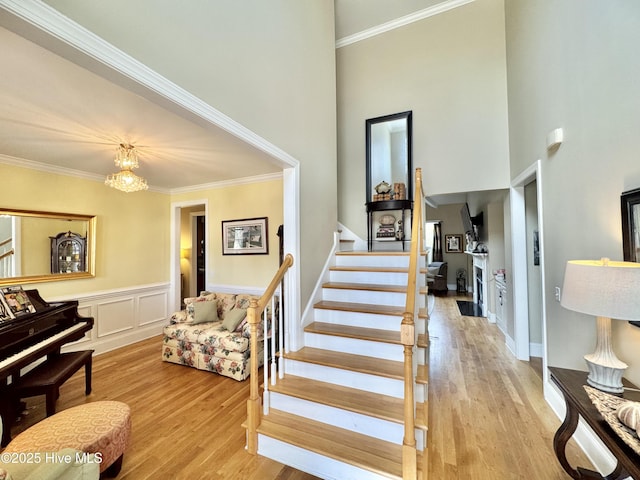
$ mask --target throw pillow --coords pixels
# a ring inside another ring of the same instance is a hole
[[[234,331],[246,316],[248,310],[240,308],[234,308],[226,313],[222,325],[225,328],[229,331]]]
[[[428,275],[433,277],[437,275],[439,272],[440,268],[439,266],[437,267],[427,267],[427,271]]]
[[[192,304],[194,313],[193,318],[190,324],[197,324],[207,322],[213,322],[219,320],[217,310],[217,300],[212,300],[214,301],[196,302]]]

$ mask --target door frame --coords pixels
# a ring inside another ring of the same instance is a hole
[[[198,199],[171,203],[171,217],[170,221],[171,225],[170,242],[170,278],[172,279],[170,283],[170,297],[169,301],[170,307],[170,311],[175,311],[180,310],[181,305],[180,278],[181,271],[180,267],[181,233],[181,212],[182,208],[204,205],[205,224],[209,225],[209,208],[207,199]],[[208,230],[205,233],[205,265],[209,265],[209,258],[210,252]]]
[[[545,260],[543,210],[543,185],[541,172],[542,160],[537,160],[520,174],[512,180],[510,190],[512,243],[513,297],[515,356],[520,360],[528,361],[530,358],[529,327],[527,260],[527,234],[526,225],[525,186],[536,180],[537,209],[541,276],[542,313],[542,340],[543,344],[542,355],[543,375],[546,379],[547,372],[546,295]]]

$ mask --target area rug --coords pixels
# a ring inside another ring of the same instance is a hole
[[[465,316],[469,316],[482,317],[482,311],[480,307],[476,303],[469,301],[464,301],[456,300],[461,315]]]

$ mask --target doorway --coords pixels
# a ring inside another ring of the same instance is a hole
[[[543,217],[541,167],[541,162],[538,160],[512,181],[510,194],[511,202],[511,212],[513,279],[514,290],[513,294],[514,332],[515,354],[518,359],[528,361],[531,355],[542,357],[542,369],[545,375],[547,370],[546,321],[546,299],[545,290]],[[533,322],[534,317],[539,315],[539,322]],[[540,308],[533,308],[532,303],[537,303]]]
[[[197,200],[193,201],[172,203],[172,222],[171,249],[172,254],[171,269],[171,276],[174,280],[172,284],[171,303],[175,310],[179,310],[185,297],[197,296],[200,291],[207,289],[207,271],[210,267],[208,224],[208,200]]]
[[[205,240],[206,236],[206,217],[203,212],[191,213],[192,235],[192,252],[195,252],[195,265],[192,265],[190,274],[192,279],[191,285],[195,285],[195,291],[191,290],[188,296],[196,296],[201,292],[206,290],[206,244]]]

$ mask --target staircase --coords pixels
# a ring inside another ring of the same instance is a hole
[[[314,304],[312,321],[304,328],[304,347],[297,351],[282,354],[280,373],[285,372],[275,385],[270,385],[264,401],[269,407],[258,427],[257,453],[324,479],[403,479],[403,448],[405,382],[404,347],[401,341],[400,326],[405,311],[409,254],[390,252],[338,252],[329,273],[329,281],[322,286],[322,300]],[[418,313],[415,317],[417,344],[413,349],[415,414],[415,448],[417,452],[417,478],[426,479],[428,345],[424,257],[420,258]]]

